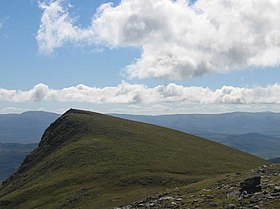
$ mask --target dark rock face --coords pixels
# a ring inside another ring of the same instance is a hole
[[[240,192],[244,192],[244,191],[248,193],[248,194],[252,194],[258,192],[262,191],[261,190],[261,186],[260,185],[261,181],[261,177],[260,176],[256,176],[256,177],[246,179],[245,181],[240,183],[240,188],[241,186]]]

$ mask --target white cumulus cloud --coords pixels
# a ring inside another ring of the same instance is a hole
[[[63,0],[58,0],[56,1],[52,1],[48,4],[45,2],[39,2],[39,7],[44,11],[41,19],[41,23],[36,38],[39,44],[40,51],[47,53],[53,53],[53,50],[62,46],[66,42],[87,42],[95,39],[90,30],[85,30],[81,29],[74,25],[74,19],[70,17],[68,11],[67,13],[67,8],[63,8]],[[72,5],[64,5],[69,7]]]
[[[13,102],[31,102],[46,101],[67,102],[88,103],[97,104],[175,104],[239,104],[243,105],[258,104],[280,104],[280,84],[276,84],[263,87],[246,88],[242,87],[224,86],[218,89],[214,90],[207,88],[191,86],[189,87],[171,83],[167,85],[160,85],[153,87],[149,87],[139,84],[132,84],[125,82],[123,82],[117,86],[105,87],[101,88],[95,87],[91,87],[81,84],[76,86],[60,89],[52,89],[44,84],[38,84],[31,89],[26,91],[16,90],[0,89],[0,101]]]
[[[43,84],[37,84],[31,89],[27,91],[17,90],[9,90],[1,88],[0,89],[0,101],[17,102],[29,102],[40,101],[44,99],[49,95],[49,88],[47,85]]]
[[[137,60],[126,67],[128,75],[133,78],[144,78],[153,77],[167,79],[187,79],[207,73],[218,72],[225,72],[238,69],[242,69],[253,66],[258,67],[277,66],[280,62],[280,1],[274,0],[268,0],[264,1],[256,0],[199,0],[194,4],[190,5],[187,0],[122,0],[118,6],[108,3],[101,5],[98,10],[92,17],[92,23],[86,28],[79,28],[75,22],[75,18],[68,13],[69,6],[62,0],[53,1],[46,3],[40,3],[43,13],[37,36],[39,47],[42,52],[52,53],[54,49],[60,47],[65,43],[85,43],[95,45],[103,45],[114,48],[123,47],[135,47],[142,50],[142,54]]]

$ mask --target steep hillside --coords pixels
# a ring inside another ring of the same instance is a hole
[[[166,189],[189,184],[219,174],[239,171],[255,167],[267,162],[256,157],[188,134],[152,125],[122,119],[96,113],[77,110],[69,110],[57,120],[46,130],[38,147],[25,160],[17,172],[4,182],[0,192],[0,208],[33,208],[37,207],[41,209],[48,208],[110,208],[114,206],[127,204],[140,198]]]
[[[49,125],[51,123],[59,117],[59,115],[54,113],[42,112],[37,111],[35,112],[27,112],[20,114],[0,114],[0,143],[38,143],[44,131]]]

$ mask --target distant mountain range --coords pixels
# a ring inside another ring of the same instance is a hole
[[[19,144],[11,143],[13,144],[8,143],[2,144],[0,142],[0,182],[8,177],[8,176],[16,171],[23,160],[29,153],[37,147],[37,144]]]
[[[35,111],[33,112],[27,112],[20,114],[0,114],[0,143],[38,143],[45,129],[55,120],[60,116],[54,113],[44,112],[39,112]]]
[[[272,158],[274,159],[270,159],[270,162],[280,164],[280,158]]]
[[[11,174],[16,171],[20,164],[23,160],[30,152],[36,148],[43,133],[46,128],[60,116],[58,114],[46,112],[35,111],[33,112],[27,112],[20,114],[0,114],[0,182],[6,178]]]
[[[247,133],[249,134],[233,135],[228,135],[228,136],[224,138],[219,140],[214,140],[216,141],[223,144],[243,151],[260,156],[264,158],[269,159],[276,156],[280,156],[280,139],[276,137],[269,136],[256,133]]]
[[[116,116],[129,119],[146,122],[172,128],[186,132],[193,133],[200,135],[211,133],[223,134],[232,135],[237,135],[249,133],[259,133],[265,135],[276,136],[280,136],[280,113],[264,112],[255,113],[239,112],[232,112],[234,113],[214,114],[189,114],[167,115],[152,116],[138,115],[112,114]]]
[[[280,157],[280,113],[264,112],[257,113],[235,112],[234,113],[216,114],[194,114],[172,115],[151,116],[139,115],[111,114],[118,117],[159,125],[177,130],[178,130],[212,140],[232,147],[244,151],[267,159],[271,158]]]

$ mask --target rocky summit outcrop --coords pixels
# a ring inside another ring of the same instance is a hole
[[[177,188],[173,190],[147,197],[147,198],[124,206],[113,208],[116,209],[162,209],[167,208],[171,209],[188,208],[188,209],[201,208],[205,209],[210,208],[235,209],[280,209],[280,165],[265,165],[261,167],[244,172],[240,172],[221,176],[210,180],[208,180],[184,187]]]

